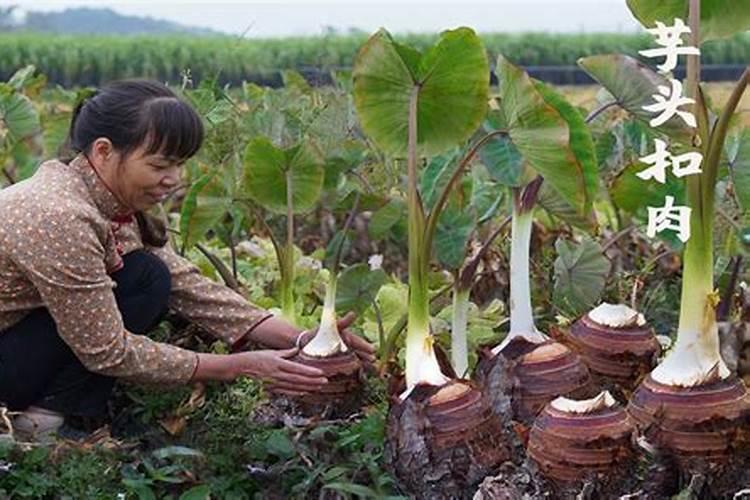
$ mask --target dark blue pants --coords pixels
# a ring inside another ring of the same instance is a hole
[[[58,334],[55,322],[45,307],[34,310],[15,325],[0,333],[0,399],[10,410],[19,411],[33,405],[70,415],[94,417],[103,415],[114,384],[114,378],[93,373],[85,368]],[[171,287],[170,273],[165,264],[157,257],[143,250],[138,250],[123,256],[124,266],[110,276],[118,284],[113,291],[127,331],[139,334],[145,334],[155,327],[167,312],[167,303]]]

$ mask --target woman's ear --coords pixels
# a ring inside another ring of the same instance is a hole
[[[114,158],[115,153],[113,145],[109,138],[101,137],[95,140],[92,144],[89,159],[93,165],[100,168],[112,162]]]

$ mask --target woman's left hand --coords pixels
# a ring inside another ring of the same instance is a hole
[[[362,337],[352,332],[348,327],[353,323],[357,315],[353,312],[349,312],[344,316],[337,320],[337,326],[341,337],[347,346],[351,348],[360,359],[367,364],[373,364],[377,358],[375,356],[376,350],[372,344]],[[316,328],[304,336],[302,345],[306,345],[315,336]]]

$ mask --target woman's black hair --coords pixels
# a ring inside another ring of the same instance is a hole
[[[123,80],[110,83],[80,102],[73,111],[68,138],[61,154],[62,161],[68,161],[80,153],[89,154],[92,144],[97,138],[104,137],[110,140],[115,150],[125,158],[141,145],[145,145],[145,154],[161,154],[170,161],[182,162],[193,156],[200,149],[204,136],[204,128],[200,117],[190,105],[180,99],[165,85],[147,80]],[[144,244],[161,247],[167,243],[166,226],[164,222],[144,212],[136,212],[135,216]]]
[[[75,108],[71,122],[67,146],[72,153],[89,153],[93,142],[100,137],[106,137],[112,142],[114,149],[125,157],[144,144],[146,154],[160,154],[171,160],[183,161],[193,156],[200,148],[204,135],[204,128],[200,117],[190,105],[177,97],[168,87],[157,82],[145,80],[123,80],[109,83],[90,97],[81,101]]]

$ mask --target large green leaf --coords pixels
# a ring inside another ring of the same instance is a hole
[[[744,128],[741,132],[728,140],[726,144],[727,154],[730,164],[734,190],[742,208],[746,212],[750,210],[750,128]]]
[[[412,92],[418,88],[417,120],[418,144],[422,153],[426,155],[437,154],[466,140],[476,129],[485,115],[489,88],[489,66],[485,50],[478,36],[469,27],[442,32],[438,43],[423,54],[414,49],[395,42],[386,30],[381,29],[368,40],[356,56],[353,72],[355,106],[363,129],[381,148],[392,154],[403,154],[407,151],[409,104]]]
[[[499,55],[497,66],[500,96],[500,108],[507,123],[507,130],[513,143],[528,164],[548,181],[567,203],[582,215],[589,212],[594,194],[596,167],[593,143],[580,115],[561,97],[545,86],[533,81],[523,70],[510,63],[503,57]]]
[[[568,203],[561,196],[549,183],[543,182],[538,195],[537,204],[547,211],[550,214],[574,226],[587,231],[593,231],[597,226],[596,213],[593,209],[587,215],[583,215],[578,212]]]
[[[600,299],[610,268],[610,262],[603,254],[601,246],[595,241],[586,236],[580,243],[561,239],[556,240],[555,246],[558,256],[554,264],[555,273],[553,298],[556,305],[565,312],[573,315],[577,315],[593,307]]]
[[[477,224],[474,212],[455,205],[451,205],[441,213],[436,230],[434,246],[437,258],[443,266],[449,269],[458,269],[465,261],[468,241]]]
[[[400,199],[394,198],[381,208],[374,212],[369,222],[368,227],[369,236],[376,241],[387,237],[389,232],[393,226],[407,217],[407,209],[405,201]]]
[[[578,65],[613,95],[618,105],[646,124],[658,115],[654,113],[641,108],[655,102],[652,96],[659,93],[657,86],[670,86],[669,81],[663,76],[637,60],[629,56],[620,54],[609,54],[585,57],[578,60]],[[656,128],[664,133],[683,142],[689,142],[694,130],[686,125],[682,118],[675,114],[666,123]],[[683,107],[682,110],[689,110]]]
[[[183,248],[190,248],[204,237],[206,232],[220,222],[231,207],[232,201],[220,179],[220,170],[214,170],[203,175],[192,184],[181,205],[180,222],[180,230]]]
[[[598,185],[597,181],[598,167],[593,139],[581,113],[550,87],[540,82],[534,82],[536,90],[540,92],[546,103],[558,111],[569,127],[569,150],[566,159],[566,165],[574,165],[576,174],[582,176],[585,188],[586,202],[586,209],[582,212],[587,215],[590,211],[588,208],[595,197]],[[547,181],[556,190],[560,190],[559,186],[553,182]]]
[[[318,157],[310,147],[303,143],[287,149],[276,148],[267,138],[259,137],[249,143],[244,152],[244,188],[251,198],[270,211],[284,214],[287,209],[287,179],[291,178],[293,212],[298,213],[310,210],[319,199],[324,178],[324,170]]]
[[[355,311],[359,314],[363,313],[374,301],[382,285],[386,282],[387,276],[382,269],[371,270],[367,264],[361,263],[349,267],[342,272],[337,281],[336,296],[336,310],[340,313],[351,311]]]
[[[522,154],[514,144],[509,135],[501,135],[492,137],[478,153],[482,163],[490,174],[492,178],[504,185],[514,187],[519,187],[523,185],[524,161]],[[501,110],[490,110],[482,127],[483,133],[488,133],[494,130],[504,130],[508,128],[507,122],[504,117]]]
[[[427,210],[431,209],[434,205],[458,167],[460,162],[461,151],[458,148],[456,151],[433,157],[424,170],[420,178],[420,194],[424,205]]]
[[[7,135],[12,140],[17,141],[34,135],[40,131],[40,121],[39,116],[31,101],[27,97],[22,94],[17,92],[7,85],[3,85],[0,89],[0,139]]]
[[[663,206],[666,195],[674,196],[676,204],[684,204],[684,182],[670,174],[666,178],[666,182],[662,184],[653,180],[647,181],[637,177],[637,174],[649,166],[638,161],[625,167],[614,179],[609,187],[610,197],[617,207],[641,218],[647,218],[647,206]]]
[[[729,36],[738,32],[750,30],[750,2],[743,0],[700,0],[700,33],[702,41]],[[689,15],[689,0],[627,0],[627,4],[632,14],[647,28],[654,28],[656,21],[660,21],[669,26],[674,24],[674,18],[681,18],[687,26]],[[687,34],[684,39],[688,45]]]

